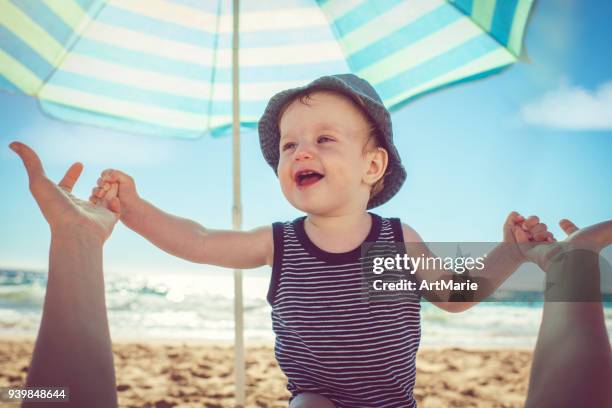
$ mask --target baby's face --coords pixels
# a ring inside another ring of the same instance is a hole
[[[370,185],[364,182],[364,176],[368,169],[368,162],[364,156],[363,151],[369,132],[368,122],[361,112],[347,97],[331,92],[320,91],[312,94],[307,106],[298,100],[293,101],[287,108],[282,116],[279,124],[280,134],[278,175],[283,193],[293,206],[309,214],[338,214],[347,210],[365,208],[369,197]]]

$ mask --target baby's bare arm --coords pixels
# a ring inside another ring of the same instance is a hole
[[[167,213],[157,208],[145,200],[141,200],[137,212],[140,216],[126,217],[125,225],[141,235],[161,249],[173,255],[193,262],[214,265],[231,268],[252,268],[272,264],[273,248],[272,227],[262,227],[249,231],[213,230],[205,228],[196,222]]]
[[[233,268],[253,268],[265,265],[272,265],[273,249],[272,227],[263,227],[248,231],[214,230],[208,229],[194,221],[164,212],[138,195],[133,178],[121,171],[109,169],[104,172],[98,182],[98,187],[93,190],[91,199],[95,200],[105,195],[107,190],[104,185],[110,183],[118,183],[118,205],[111,209],[119,214],[121,220],[126,226],[144,237],[159,248],[175,256],[194,262]]]
[[[482,270],[474,270],[470,275],[471,280],[480,282],[477,290],[472,295],[478,301],[450,301],[450,297],[453,292],[447,289],[424,291],[423,296],[433,304],[440,308],[450,312],[462,312],[472,307],[488,296],[507,279],[509,275],[517,269],[524,261],[520,256],[511,249],[515,244],[501,243],[494,248],[488,253]],[[426,258],[438,258],[428,247],[417,232],[407,225],[403,223],[402,228],[407,251],[410,256],[417,258],[422,256]],[[448,280],[453,279],[457,274],[445,269],[431,268],[425,270],[421,268],[416,273],[416,277],[419,282],[424,281],[431,283],[441,279]]]
[[[403,239],[406,247],[406,251],[409,256],[417,258],[422,256],[427,258],[436,256],[430,250],[421,237],[416,231],[406,224],[402,224]],[[447,290],[432,291],[426,291],[422,294],[426,299],[436,306],[444,310],[451,312],[457,312],[462,311],[470,307],[472,303],[464,302],[448,302],[442,300],[447,300],[450,294]],[[419,283],[424,280],[431,282],[442,278],[447,279],[452,277],[452,273],[444,270],[428,270],[426,275],[422,270],[418,270],[415,275]]]

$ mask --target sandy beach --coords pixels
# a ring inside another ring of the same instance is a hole
[[[171,341],[134,342],[130,341],[121,341],[114,344],[117,384],[120,407],[201,407],[233,407],[233,357],[231,345],[220,343],[186,343]],[[526,350],[508,349],[490,350],[486,349],[434,348],[422,348],[417,357],[417,380],[414,392],[420,407],[521,407],[525,398],[532,352]],[[287,407],[288,393],[285,388],[285,379],[275,361],[271,344],[247,345],[247,407]],[[19,386],[24,384],[33,345],[32,339],[0,340],[0,386]]]

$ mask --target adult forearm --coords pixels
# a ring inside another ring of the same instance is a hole
[[[526,407],[560,407],[571,406],[608,407],[612,401],[612,394],[608,385],[612,383],[612,355],[605,325],[605,317],[601,302],[600,281],[600,266],[610,267],[605,260],[600,260],[597,253],[589,250],[573,250],[555,258],[547,270],[547,286],[541,324],[535,349],[530,378]]]
[[[144,237],[159,248],[175,256],[188,260],[196,262],[202,258],[201,255],[203,248],[203,239],[207,232],[205,228],[196,222],[164,212],[145,200],[141,199],[137,208],[132,209],[121,218],[126,226]]]
[[[52,232],[47,286],[41,323],[27,380],[27,386],[60,386],[69,388],[70,402],[69,406],[112,407],[117,405],[111,344],[105,303],[101,240],[83,229],[78,227]]]

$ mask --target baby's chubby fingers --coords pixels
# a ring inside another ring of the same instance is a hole
[[[510,241],[523,242],[528,241],[529,237],[528,233],[523,230],[521,226],[524,221],[524,217],[517,212],[513,210],[508,216],[504,224],[504,240],[510,242]]]
[[[105,180],[110,180],[110,179],[115,177],[114,174],[115,170],[113,169],[105,169],[101,174],[100,179]]]
[[[547,225],[543,223],[537,223],[528,229],[529,234],[530,233],[532,241],[541,242],[555,242],[553,234],[547,229]]]
[[[111,199],[116,197],[118,192],[118,183],[113,183],[111,184],[107,183],[106,182],[105,187],[107,187],[102,189],[105,191],[105,200],[110,201]]]
[[[124,183],[133,182],[130,176],[126,174],[121,171],[114,169],[105,169],[101,174],[100,178],[105,182],[114,183],[112,182]]]
[[[105,192],[104,199],[110,202],[113,198],[118,198],[119,188],[119,183],[114,182],[116,183],[106,183],[103,188]]]
[[[101,178],[98,178],[96,183],[98,187],[103,188],[106,190],[108,190],[110,187],[110,185],[108,181],[106,181],[100,177]]]
[[[527,231],[528,230],[530,230],[538,224],[540,223],[539,217],[538,217],[534,215],[527,217],[522,224],[522,228]]]
[[[105,188],[98,187],[94,187],[92,190],[92,191],[91,195],[96,197],[99,198],[103,198],[109,188],[103,189]]]
[[[507,217],[507,218],[504,224],[504,230],[509,231],[514,231],[514,228],[518,225],[520,225],[523,221],[524,223],[524,217],[517,212],[516,211],[512,211]]]
[[[119,217],[121,210],[120,205],[120,201],[117,196],[119,184],[117,183],[112,183],[109,188],[108,192],[103,200],[103,205],[107,208],[114,212]]]
[[[113,184],[118,184],[117,196],[121,202],[122,207],[127,210],[131,205],[137,203],[140,198],[137,193],[134,179],[127,174],[115,169],[106,169],[101,173],[98,185],[100,188],[107,189]],[[107,199],[111,200],[112,196]]]
[[[541,231],[543,232],[539,232],[532,235],[532,241],[539,242],[555,242],[555,240],[553,234],[549,231]]]
[[[547,231],[547,225],[543,223],[538,223],[529,229],[533,236],[534,235],[542,233]]]
[[[121,210],[120,201],[117,197],[115,197],[109,202],[109,206],[108,208],[112,211],[117,214],[120,219]]]
[[[524,221],[524,217],[516,211],[512,211],[508,216],[506,220],[506,225],[514,225],[523,221]]]

